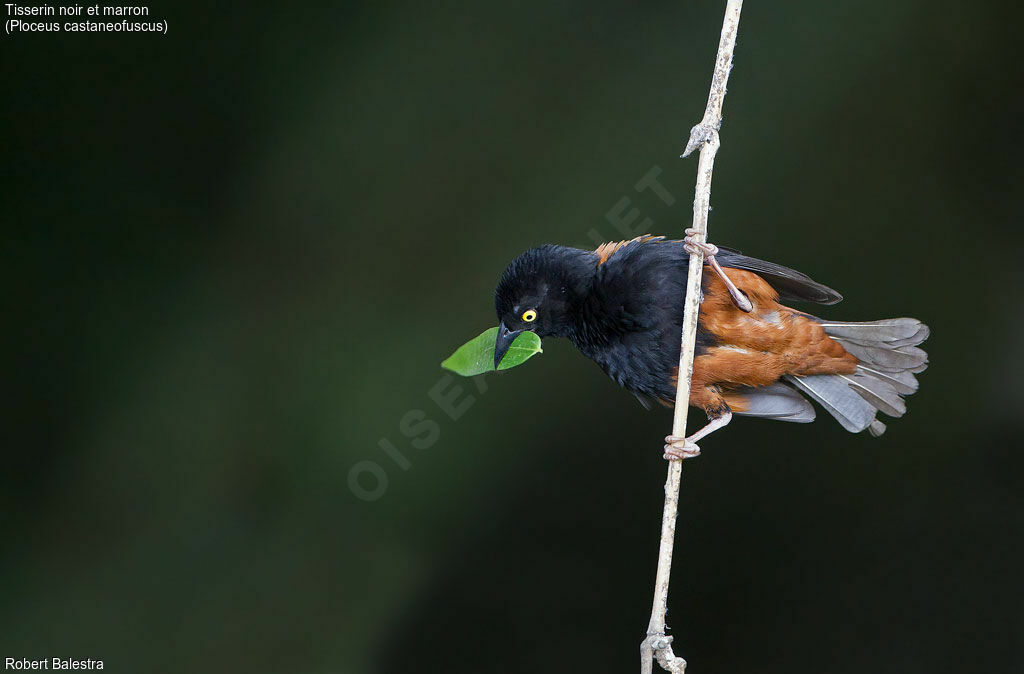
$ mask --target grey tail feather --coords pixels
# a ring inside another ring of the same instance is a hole
[[[848,431],[859,432],[867,428],[874,422],[877,409],[851,389],[839,375],[814,375],[806,376],[786,375],[786,379],[824,407]]]
[[[819,320],[826,333],[861,361],[853,374],[799,376],[791,375],[785,378],[819,403],[849,431],[857,433],[866,429],[876,438],[885,431],[886,425],[876,419],[877,411],[892,417],[900,417],[907,411],[903,396],[915,393],[919,385],[914,375],[926,369],[928,362],[926,352],[916,346],[929,337],[929,328],[914,318],[900,318],[860,323]]]

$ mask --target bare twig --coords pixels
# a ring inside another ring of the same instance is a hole
[[[712,176],[715,158],[720,145],[718,131],[721,125],[723,104],[732,61],[742,4],[742,0],[728,0],[713,77],[705,113],[700,123],[693,127],[683,157],[700,148],[693,212],[693,227],[696,231],[695,241],[706,242]],[[653,605],[646,638],[641,644],[641,673],[652,674],[654,657],[666,671],[682,674],[686,666],[686,661],[674,654],[671,645],[672,637],[665,635],[667,604],[682,466],[681,460],[669,461],[665,492],[663,519]],[[685,435],[700,298],[703,254],[690,254],[677,388],[672,435],[681,437]]]

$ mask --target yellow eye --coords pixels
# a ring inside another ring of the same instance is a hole
[[[533,322],[537,317],[536,311],[532,310],[528,310],[522,314],[522,320],[526,322]]]

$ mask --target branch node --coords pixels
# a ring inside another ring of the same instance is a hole
[[[704,145],[710,143],[717,142],[718,130],[718,125],[712,124],[705,118],[691,129],[689,140],[684,151],[679,157],[685,158],[695,151],[699,149]]]
[[[641,651],[644,656],[656,660],[664,670],[673,674],[684,674],[687,663],[684,659],[674,654],[671,645],[673,637],[662,634],[654,634],[647,637],[641,644]]]

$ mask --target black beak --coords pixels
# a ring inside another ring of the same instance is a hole
[[[494,365],[496,369],[512,344],[517,336],[523,332],[522,330],[512,331],[507,328],[502,321],[499,326],[495,345],[494,356]]]

